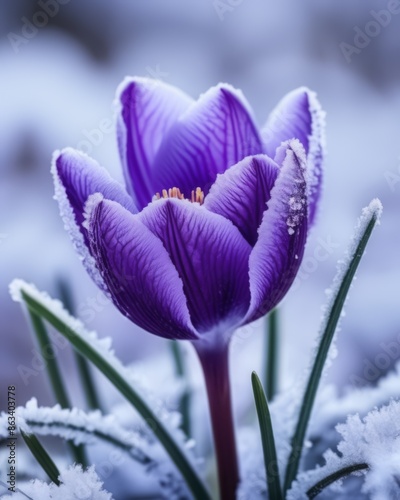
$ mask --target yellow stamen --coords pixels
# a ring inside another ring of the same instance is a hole
[[[191,193],[191,201],[194,202],[201,204],[203,203],[204,199],[204,192],[200,189],[202,188],[197,187],[195,191],[193,190]]]
[[[168,190],[164,189],[161,191],[161,195],[158,191],[153,197],[153,201],[161,199],[174,198],[181,200],[185,199],[184,195],[177,186],[169,189]],[[198,187],[191,192],[191,197],[190,202],[202,204],[204,200],[204,192]]]

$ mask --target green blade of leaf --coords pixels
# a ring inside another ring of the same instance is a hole
[[[191,397],[191,392],[188,386],[184,360],[183,358],[181,349],[177,341],[170,341],[169,343],[174,363],[176,376],[183,380],[186,384],[186,388],[182,394],[180,400],[179,405],[179,409],[181,413],[182,417],[182,422],[181,427],[186,436],[190,437],[191,427],[190,417]]]
[[[184,363],[180,347],[177,341],[173,340],[169,342],[173,359],[174,360],[175,372],[178,377],[184,377],[185,375]]]
[[[62,378],[56,355],[51,341],[47,332],[46,326],[40,316],[30,309],[29,310],[29,314],[32,326],[36,336],[43,361],[45,364],[49,380],[57,402],[59,403],[62,408],[71,408],[71,404],[65,387]],[[83,446],[70,443],[69,445],[75,461],[81,464],[85,467],[87,466],[87,459]]]
[[[59,477],[60,473],[57,467],[47,452],[34,434],[24,432],[21,428],[20,431],[21,435],[32,454],[48,476],[53,483],[60,485]]]
[[[292,483],[297,475],[306,433],[311,413],[324,366],[342,311],[349,289],[372,232],[379,218],[382,207],[380,203],[374,200],[368,208],[369,212],[363,213],[363,217],[367,218],[369,214],[370,218],[363,231],[354,250],[351,254],[349,264],[337,289],[333,300],[327,313],[327,321],[320,342],[313,366],[308,380],[291,446],[292,447],[287,466],[284,484],[284,494],[288,491]]]
[[[75,358],[77,364],[81,382],[84,392],[87,405],[89,409],[95,410],[97,409],[101,410],[101,406],[97,392],[91,372],[90,373],[90,368],[85,358],[74,350]]]
[[[274,308],[270,313],[267,318],[268,331],[267,332],[266,360],[265,373],[265,389],[268,402],[272,400],[276,392],[277,385],[278,365],[278,310]]]
[[[144,419],[148,424],[184,478],[194,497],[200,500],[210,500],[210,496],[206,488],[181,446],[177,443],[168,430],[141,396],[118,371],[116,368],[109,363],[106,357],[92,347],[89,342],[72,329],[69,325],[43,304],[25,290],[20,289],[21,296],[28,308],[46,320],[64,336],[67,338],[75,349],[98,368],[106,377],[132,405]]]
[[[66,424],[62,422],[51,422],[27,419],[26,422],[33,431],[46,436],[47,434],[43,433],[42,428],[51,428],[52,430],[51,436],[57,435],[57,429],[64,429],[92,436],[97,439],[115,447],[128,454],[136,462],[146,466],[152,466],[155,462],[153,458],[146,454],[139,448],[136,449],[125,442],[103,431],[83,426],[85,425],[80,426],[71,424]],[[64,436],[60,435],[60,438],[66,439]]]
[[[95,384],[88,364],[85,358],[82,357],[79,353],[74,350],[75,357],[78,369],[88,408],[95,410],[96,409],[101,409],[100,402]],[[60,277],[57,282],[60,299],[67,311],[72,315],[75,313],[73,295],[68,283],[64,278]]]
[[[29,315],[39,346],[40,352],[48,374],[51,386],[57,401],[62,408],[70,408],[71,404],[65,387],[62,378],[60,369],[57,362],[56,354],[43,321],[40,316],[33,311],[29,309]]]
[[[361,463],[348,466],[341,469],[326,477],[317,483],[307,491],[307,495],[309,499],[313,499],[327,487],[334,483],[336,481],[344,478],[354,472],[365,470],[369,468],[368,464],[364,463]]]
[[[280,484],[279,473],[279,469],[276,451],[275,442],[270,414],[266,397],[261,383],[257,375],[254,371],[251,377],[255,403],[258,417],[261,436],[264,460],[269,496],[269,498],[277,500],[283,500],[283,496]]]

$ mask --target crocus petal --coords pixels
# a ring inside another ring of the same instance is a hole
[[[275,307],[284,296],[293,282],[302,260],[307,234],[308,221],[307,214],[307,194],[305,152],[301,144],[296,140],[291,140],[286,151],[286,156],[272,192],[259,231],[259,238],[250,256],[249,267],[251,302],[246,322],[250,322],[262,316]]]
[[[173,126],[161,145],[154,162],[154,180],[157,191],[174,187],[178,187],[186,197],[190,197],[192,190],[200,187],[206,194],[215,180],[217,175],[247,156],[263,152],[260,136],[254,123],[247,103],[241,93],[226,84],[221,84],[202,95]]]
[[[129,319],[147,331],[166,338],[177,339],[196,339],[197,335],[192,326],[185,298],[181,279],[161,241],[144,225],[140,221],[138,215],[133,215],[116,202],[105,200],[99,195],[93,195],[86,204],[86,226],[88,230],[92,252],[98,268],[116,307]]]
[[[226,219],[205,209],[204,207],[186,200],[163,199],[154,202],[143,210],[139,216],[141,220],[163,243],[182,280],[193,325],[201,334],[222,328],[229,332],[241,321],[249,306],[248,261],[251,248],[234,225]]]
[[[204,206],[211,211],[231,220],[251,246],[255,246],[258,236],[258,229],[261,224],[266,205],[270,198],[270,193],[279,172],[279,166],[266,155],[259,155],[246,158],[229,169],[218,177],[204,201]]]
[[[308,196],[309,202],[309,221],[311,225],[315,218],[318,202],[320,197],[322,180],[322,165],[325,153],[325,114],[322,110],[315,93],[303,87],[289,93],[277,106],[270,116],[262,132],[265,152],[273,158],[276,150],[282,142],[295,138],[299,139],[305,149],[307,156],[307,165],[309,180]]]
[[[64,188],[68,199],[73,209],[77,224],[81,226],[83,219],[83,214],[84,204],[90,195],[100,191],[106,198],[119,203],[133,213],[137,213],[136,207],[132,199],[127,193],[122,185],[113,179],[111,177],[106,169],[102,167],[94,160],[85,154],[71,148],[66,148],[55,156],[53,171],[55,182],[60,182]]]
[[[66,148],[60,152],[56,151],[53,157],[52,168],[55,190],[55,194],[65,226],[78,253],[81,257],[84,265],[90,275],[97,285],[104,290],[104,283],[97,271],[89,249],[86,231],[82,226],[84,205],[90,194],[101,192],[110,199],[120,203],[133,213],[137,211],[133,201],[120,184],[111,178],[106,170],[85,154],[70,148]]]
[[[128,190],[134,199],[138,207],[142,208],[151,202],[154,192],[152,179],[152,164],[163,138],[180,115],[191,105],[192,99],[178,89],[160,81],[147,78],[129,78],[124,81],[117,92],[120,105],[117,122],[118,141],[120,154]]]

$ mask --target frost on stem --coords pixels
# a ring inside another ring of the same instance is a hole
[[[89,467],[87,470],[83,471],[81,466],[74,465],[65,470],[60,473],[60,480],[61,484],[58,486],[53,483],[48,484],[38,480],[33,480],[24,486],[23,491],[17,492],[10,495],[2,496],[3,500],[26,500],[27,497],[33,500],[80,500],[84,499],[93,500],[113,500],[112,495],[103,488],[103,485],[96,473],[93,466]]]

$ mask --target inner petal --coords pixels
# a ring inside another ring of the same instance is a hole
[[[192,189],[198,185],[206,195],[215,180],[218,173],[222,173],[227,169],[248,155],[262,153],[262,142],[248,106],[243,96],[239,92],[227,85],[220,85],[211,89],[187,110],[174,124],[164,138],[155,158],[153,167],[154,179],[154,188],[160,191],[163,187],[178,185],[188,199]]]
[[[141,221],[161,240],[181,278],[193,326],[201,333],[206,333],[223,324],[228,329],[238,325],[248,309],[250,297],[249,293],[248,262],[251,248],[234,225],[226,219],[207,210],[198,204],[172,198],[159,200],[150,204],[139,215]]]
[[[223,174],[218,176],[205,200],[205,207],[209,210],[231,220],[240,231],[243,236],[253,247],[258,239],[258,229],[260,225],[270,197],[270,192],[273,187],[279,172],[278,165],[266,155],[256,155],[245,159],[230,168]]]

